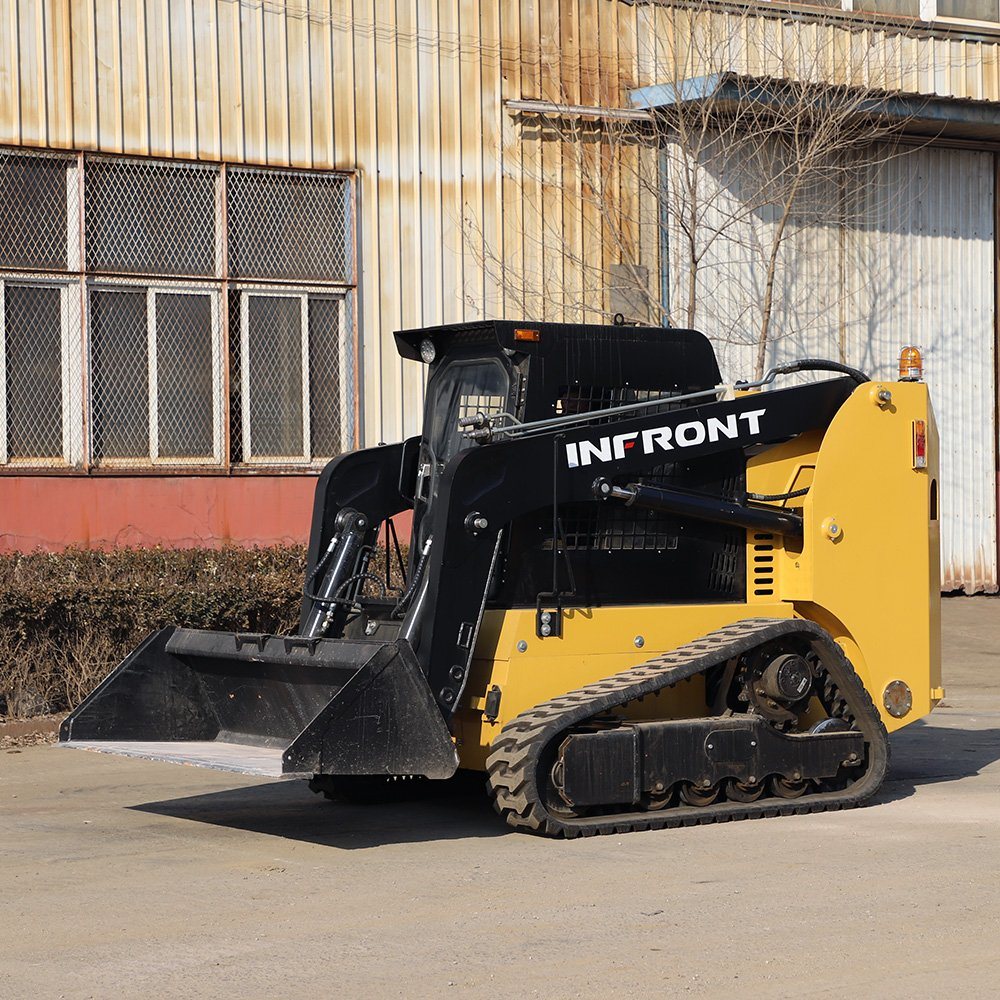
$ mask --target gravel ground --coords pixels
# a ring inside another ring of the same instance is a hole
[[[876,805],[863,810],[563,843],[507,833],[478,794],[446,795],[406,806],[362,808],[326,803],[297,782],[270,783],[193,769],[31,745],[0,752],[0,879],[6,911],[0,943],[0,997],[146,998],[283,997],[610,997],[663,996],[833,997],[996,996],[1000,966],[1000,599],[964,598],[945,601],[947,700],[931,717],[893,737],[893,771]]]

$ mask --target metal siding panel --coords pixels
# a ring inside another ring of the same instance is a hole
[[[122,56],[121,75],[123,144],[130,152],[145,154],[149,151],[147,56],[146,46],[145,7],[143,0],[121,0],[121,50]]]
[[[399,118],[397,75],[397,54],[398,34],[396,30],[394,0],[375,0],[373,17],[382,30],[374,33],[374,100],[376,111],[374,119],[375,164],[374,185],[376,191],[378,212],[375,224],[379,227],[377,247],[379,282],[372,292],[379,300],[380,327],[376,328],[381,341],[383,430],[384,440],[398,440],[402,435],[402,366],[391,337],[392,330],[399,326],[401,285],[400,268],[399,148]]]
[[[98,148],[97,109],[96,58],[92,3],[87,0],[71,0],[71,59],[73,82],[73,145],[84,148]]]
[[[460,141],[461,183],[461,211],[458,217],[464,281],[461,290],[461,319],[471,320],[483,317],[484,288],[482,254],[473,244],[479,241],[484,221],[482,127],[482,96],[479,0],[460,0],[458,15],[458,54],[461,101]]]
[[[479,253],[483,260],[484,293],[482,306],[484,316],[503,316],[503,294],[502,281],[496,267],[490,265],[487,259],[491,249],[502,260],[504,253],[503,235],[502,120],[505,113],[502,105],[501,92],[502,86],[501,69],[499,4],[487,1],[481,6],[480,21],[481,42],[480,51],[482,163],[482,194],[483,216]]]
[[[386,439],[386,416],[395,426],[396,418],[387,412],[383,394],[383,355],[390,331],[382,327],[380,291],[380,202],[377,178],[378,173],[376,81],[375,52],[372,33],[368,29],[374,21],[374,0],[357,0],[354,6],[353,47],[355,130],[355,156],[361,184],[361,206],[358,239],[359,279],[362,284],[361,307],[362,352],[364,369],[364,395],[366,436],[369,444]]]
[[[10,53],[11,58],[0,59],[0,139],[5,142],[16,144],[21,142],[20,75],[21,69],[20,46],[18,32],[16,0],[7,0],[0,8],[0,52]]]
[[[222,158],[222,148],[220,100],[219,6],[214,1],[207,3],[196,0],[193,10],[193,32],[194,82],[197,156],[203,159],[217,160]]]
[[[149,151],[151,155],[173,156],[173,97],[171,71],[171,42],[169,0],[147,0],[146,11],[146,39],[149,121]]]
[[[521,126],[512,115],[501,113],[502,198],[503,204],[501,244],[503,248],[503,291],[502,314],[509,317],[523,314],[524,234],[524,201],[522,183],[522,144],[520,136]],[[519,0],[500,0],[501,66],[501,99],[516,99],[522,95],[521,70],[522,66],[520,37],[521,23]]]
[[[289,153],[289,161],[292,165],[308,168],[313,166],[313,137],[312,133],[313,93],[311,86],[312,63],[309,12],[304,2],[300,8],[289,7],[286,18],[287,44],[287,90]]]
[[[441,64],[440,48],[429,44],[420,44],[417,54],[417,67],[419,94],[417,109],[419,138],[420,214],[420,240],[422,260],[419,276],[423,323],[429,325],[443,323],[443,253],[441,223]],[[416,11],[418,30],[424,38],[438,38],[438,7],[436,3],[418,3]]]
[[[20,116],[22,142],[33,145],[45,145],[48,141],[46,85],[46,44],[44,6],[42,0],[22,0],[18,5],[20,80]]]
[[[310,72],[307,92],[303,98],[311,104],[311,153],[313,166],[332,169],[336,162],[333,109],[334,84],[333,80],[331,7],[330,0],[311,0],[308,27],[309,36],[308,43],[310,62]]]
[[[460,52],[458,41],[459,31],[458,0],[438,0],[439,36],[442,41],[440,49],[441,121],[441,213],[443,285],[442,316],[444,322],[460,322],[464,316],[463,294],[465,285],[462,220],[463,212],[462,83]]]
[[[288,9],[264,6],[262,10],[263,58],[263,73],[265,112],[265,143],[263,161],[273,165],[289,165],[289,54],[287,33]]]
[[[333,70],[333,123],[335,158],[334,166],[345,169],[354,169],[359,159],[356,153],[356,110],[358,106],[355,91],[355,49],[351,16],[352,0],[331,0],[331,55]]]
[[[123,130],[121,44],[120,6],[117,0],[94,0],[96,47],[97,99],[99,143],[102,149],[114,152],[124,151]]]
[[[396,62],[397,176],[395,195],[398,212],[397,270],[400,276],[399,289],[412,290],[400,294],[397,310],[400,327],[407,328],[421,325],[424,315],[421,276],[423,261],[421,224],[420,159],[420,113],[421,85],[418,57],[417,3],[412,0],[400,0],[396,9],[398,45]],[[423,393],[424,366],[400,363],[402,436],[419,432]]]
[[[221,3],[217,5],[218,15],[218,37],[220,124],[221,158],[241,162],[245,156],[244,133],[244,106],[245,98],[243,72],[243,46],[241,30],[241,12],[238,5]]]
[[[47,11],[47,58],[48,64],[47,95],[48,143],[56,147],[69,147],[73,146],[72,123],[73,93],[70,60],[71,46],[69,0],[49,0]],[[2,108],[6,87],[3,73],[10,74],[14,66],[14,60],[0,65],[0,109]],[[4,120],[3,112],[0,110],[0,123]]]
[[[240,4],[239,8],[240,16],[241,92],[241,110],[243,125],[243,160],[253,163],[264,163],[268,161],[265,87],[263,17],[263,9]]]

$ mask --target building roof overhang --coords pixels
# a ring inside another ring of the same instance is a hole
[[[772,108],[776,114],[805,98],[819,107],[837,100],[860,117],[875,119],[899,134],[933,138],[942,137],[966,140],[1000,141],[1000,103],[897,91],[855,91],[829,84],[807,84],[780,78],[756,77],[730,73],[719,73],[648,86],[630,91],[629,100],[632,109],[656,113],[711,103],[713,111],[721,114],[736,113],[749,102],[765,109]]]

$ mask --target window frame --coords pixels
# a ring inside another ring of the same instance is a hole
[[[68,275],[64,277],[26,272],[13,272],[9,271],[0,272],[0,467],[6,470],[56,469],[76,467],[82,464],[84,452],[82,410],[82,354],[80,338],[71,334],[72,320],[73,291],[78,291],[78,282]],[[9,449],[7,402],[6,292],[9,284],[48,288],[55,287],[60,290],[60,316],[61,454],[59,458],[39,456],[27,457],[10,457]]]
[[[94,454],[93,433],[89,442],[89,460],[95,469],[129,470],[138,473],[148,469],[162,467],[182,467],[192,469],[215,469],[224,467],[226,448],[222,335],[222,296],[217,284],[188,282],[176,285],[166,282],[116,281],[94,278],[86,281],[86,310],[89,335],[90,295],[92,291],[130,292],[145,291],[146,336],[148,385],[146,405],[147,416],[146,427],[149,455],[139,457],[104,457]],[[159,404],[156,311],[156,297],[160,294],[208,295],[210,302],[212,374],[212,456],[159,456]],[[93,425],[93,363],[92,346],[88,334],[87,357],[88,385],[87,411]]]
[[[240,398],[241,466],[255,468],[270,466],[285,468],[323,465],[336,455],[313,456],[311,409],[312,396],[310,346],[309,305],[312,300],[335,301],[338,307],[341,334],[337,346],[337,365],[342,374],[338,401],[341,453],[353,444],[352,422],[348,402],[349,393],[343,391],[347,382],[356,390],[356,372],[349,367],[348,335],[354,336],[348,325],[350,316],[348,302],[352,289],[346,286],[292,287],[241,282],[232,288],[239,294]],[[254,297],[267,298],[290,298],[299,299],[303,454],[291,456],[254,455],[250,422],[251,397],[249,364],[250,340],[249,300]],[[342,377],[346,372],[350,379]]]

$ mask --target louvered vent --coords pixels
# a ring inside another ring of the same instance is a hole
[[[754,596],[760,597],[773,596],[775,589],[775,568],[774,535],[765,533],[754,533],[753,538],[752,569],[752,589]]]

